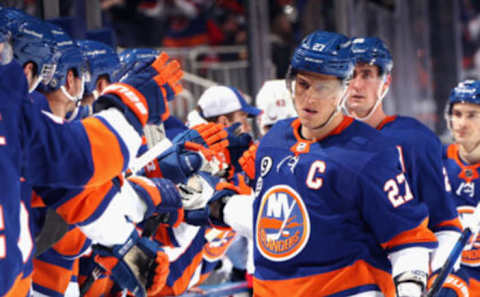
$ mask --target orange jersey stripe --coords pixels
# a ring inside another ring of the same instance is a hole
[[[181,277],[175,281],[172,287],[167,286],[167,285],[163,288],[159,294],[152,296],[153,297],[158,297],[176,295],[174,296],[181,294],[186,291],[190,282],[192,276],[202,260],[203,256],[203,253],[198,253],[192,260],[190,264],[184,271]]]
[[[415,228],[401,233],[396,236],[387,242],[380,244],[385,249],[391,249],[395,247],[400,246],[404,244],[418,243],[437,242],[435,235],[428,229],[428,218],[423,220],[421,224]]]
[[[79,228],[75,228],[64,234],[64,235],[58,242],[53,245],[53,247],[59,254],[67,256],[74,256],[78,254],[84,245],[87,239],[85,235],[81,232]]]
[[[64,293],[67,288],[70,281],[72,275],[72,271],[68,269],[36,259],[34,259],[33,262],[34,266],[33,275],[33,279],[35,283],[41,286],[60,293]]]
[[[391,275],[384,271],[376,268],[361,260],[359,260],[347,267],[325,273],[304,277],[281,280],[261,280],[254,277],[253,286],[254,297],[287,296],[291,297],[316,296],[316,297],[327,296],[360,286],[376,284],[381,290],[386,297],[395,297],[395,287]]]
[[[67,223],[72,224],[84,221],[93,214],[103,200],[105,196],[114,184],[110,181],[99,187],[91,188],[86,189],[80,193],[57,208],[57,213],[59,213]]]
[[[434,227],[445,227],[445,226],[449,227],[453,227],[457,228],[461,230],[463,230],[463,227],[461,223],[459,218],[457,216],[457,218],[450,220],[444,221],[439,224],[438,224]]]
[[[20,274],[15,281],[12,287],[11,288],[3,297],[20,297],[27,296],[31,287],[32,282],[32,278],[31,275],[24,278],[22,274]]]
[[[94,168],[93,175],[86,185],[86,187],[100,185],[113,178],[123,171],[124,159],[117,137],[113,132],[106,128],[102,122],[98,118],[91,117],[82,121],[89,139],[93,164]],[[102,144],[106,143],[110,144],[107,146]]]

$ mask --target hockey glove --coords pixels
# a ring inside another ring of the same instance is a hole
[[[175,227],[179,225],[183,220],[184,215],[182,206],[181,197],[175,185],[170,180],[163,178],[153,178],[149,179],[144,177],[136,176],[128,178],[128,180],[137,194],[147,204],[147,210],[144,216],[144,220],[152,216],[158,216],[157,218],[159,223]]]
[[[239,164],[243,170],[250,180],[254,180],[255,176],[255,164],[256,152],[258,148],[258,144],[252,144],[247,151],[245,151],[239,160]]]
[[[224,221],[224,210],[225,206],[231,197],[238,194],[243,195],[251,193],[251,188],[246,185],[243,176],[238,177],[238,184],[235,185],[230,183],[222,182],[217,184],[216,189],[217,190],[209,200],[206,206],[201,209],[185,210],[185,222],[190,224],[199,226],[208,225],[218,229],[231,229]]]
[[[400,274],[395,277],[394,281],[396,288],[397,295],[395,296],[402,297],[421,297],[426,287],[427,281],[427,274],[423,271],[418,270],[414,271],[407,271]]]
[[[215,188],[219,180],[219,178],[204,172],[199,172],[188,179],[187,184],[178,184],[179,191],[182,197],[182,202],[184,209],[188,210],[204,208],[208,202],[215,192]]]
[[[139,237],[135,230],[124,244],[111,247],[107,247],[98,245],[94,245],[95,261],[105,273],[111,277],[120,287],[127,290],[137,297],[144,297],[159,293],[165,284],[169,271],[169,261],[168,257],[156,243],[144,237]]]
[[[174,138],[174,142],[178,143],[189,142],[194,142],[213,150],[219,152],[223,150],[228,144],[227,135],[228,137],[227,131],[223,129],[223,125],[219,124],[211,123],[205,123],[194,126],[190,129],[178,135]]]
[[[169,58],[167,54],[161,53],[153,63],[138,63],[132,71],[120,82],[109,85],[103,92],[101,97],[94,104],[94,111],[96,112],[113,106],[121,110],[127,119],[138,132],[142,135],[142,128],[147,123],[158,124],[167,118],[169,114],[167,101],[171,100],[183,89],[179,82],[183,75],[180,65],[177,61],[167,62]]]
[[[231,168],[229,170],[228,174],[228,178],[232,178],[234,174],[243,171],[239,163],[239,160],[242,155],[249,147],[252,143],[252,138],[250,134],[246,133],[241,133],[237,130],[241,124],[239,123],[234,123],[233,125],[224,129],[227,131],[229,144],[225,152],[226,161],[230,164]]]
[[[186,183],[188,178],[200,170],[216,174],[228,166],[222,161],[223,157],[219,153],[229,144],[226,139],[227,133],[223,130],[221,125],[210,123],[198,125],[178,135],[173,141],[174,145],[160,156],[156,161],[163,176],[168,178],[177,183]]]

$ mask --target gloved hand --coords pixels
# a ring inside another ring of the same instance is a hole
[[[158,124],[167,118],[169,114],[167,101],[171,100],[183,89],[179,81],[183,75],[180,65],[177,61],[167,62],[169,58],[166,53],[161,53],[151,65],[148,63],[142,63],[136,64],[133,70],[123,78],[121,82],[112,84],[105,88],[101,96],[94,104],[94,111],[97,112],[112,106],[118,108],[137,131],[141,134],[142,128],[146,123]]]
[[[224,182],[217,183],[216,190],[217,190],[209,200],[207,204],[204,208],[188,210],[185,210],[185,222],[190,224],[199,226],[208,225],[218,229],[229,229],[230,227],[225,223],[223,209],[224,211],[225,206],[230,198],[235,195],[245,195],[251,193],[251,188],[246,185],[243,175],[238,175],[237,184],[235,184]]]
[[[188,178],[200,170],[208,172],[215,175],[228,167],[223,161],[223,157],[219,154],[228,146],[228,141],[226,140],[227,134],[222,125],[211,123],[196,126],[176,136],[173,140],[173,146],[157,158],[156,162],[163,176],[170,179],[176,183],[186,183]]]
[[[394,278],[394,282],[396,287],[397,297],[421,297],[426,287],[427,281],[427,274],[423,271],[415,270],[417,271],[408,271],[401,273]]]
[[[188,179],[186,184],[178,184],[179,193],[182,197],[182,202],[184,210],[188,210],[204,208],[214,193],[216,185],[219,181],[219,178],[205,172],[199,172]]]
[[[200,124],[194,126],[182,133],[176,136],[173,141],[177,143],[192,142],[197,143],[201,145],[217,152],[222,152],[224,148],[228,146],[227,133],[224,129],[223,125],[209,122],[209,123]]]
[[[137,194],[147,205],[147,210],[144,216],[144,220],[152,216],[160,216],[158,222],[173,227],[178,226],[183,220],[184,214],[182,206],[181,197],[175,185],[169,179],[163,178],[153,178],[149,179],[141,176],[131,176],[128,180]]]
[[[144,237],[139,237],[135,230],[124,244],[108,247],[97,245],[93,247],[96,254],[94,258],[96,262],[104,273],[108,275],[122,288],[127,290],[137,297],[145,297],[148,295],[158,294],[165,284],[169,273],[169,258],[155,242]]]
[[[225,128],[228,134],[228,138],[229,144],[225,152],[226,161],[231,165],[231,167],[228,173],[228,178],[232,178],[234,174],[243,171],[240,165],[238,162],[243,153],[247,150],[252,143],[252,138],[250,134],[246,133],[239,133],[238,129],[242,123],[235,123],[229,127]]]
[[[239,164],[243,170],[250,180],[253,180],[255,177],[255,164],[256,152],[258,148],[258,144],[252,144],[249,148],[249,149],[245,151],[239,160]]]

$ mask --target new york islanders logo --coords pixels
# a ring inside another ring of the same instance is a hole
[[[303,201],[298,193],[293,189],[286,185],[279,185],[269,189],[262,197],[258,213],[256,229],[256,243],[259,250],[263,256],[272,261],[284,261],[292,258],[298,254],[305,246],[308,241],[310,233],[310,223],[309,216]]]

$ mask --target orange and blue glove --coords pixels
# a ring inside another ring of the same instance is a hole
[[[168,105],[168,101],[172,100],[182,89],[180,82],[183,72],[178,61],[172,61],[168,62],[169,58],[167,54],[162,52],[152,63],[138,63],[120,82],[112,84],[106,87],[99,99],[94,104],[94,111],[97,112],[111,107],[115,107],[123,113],[131,125],[142,135],[143,126],[148,123],[157,124],[167,119],[169,115]]]

